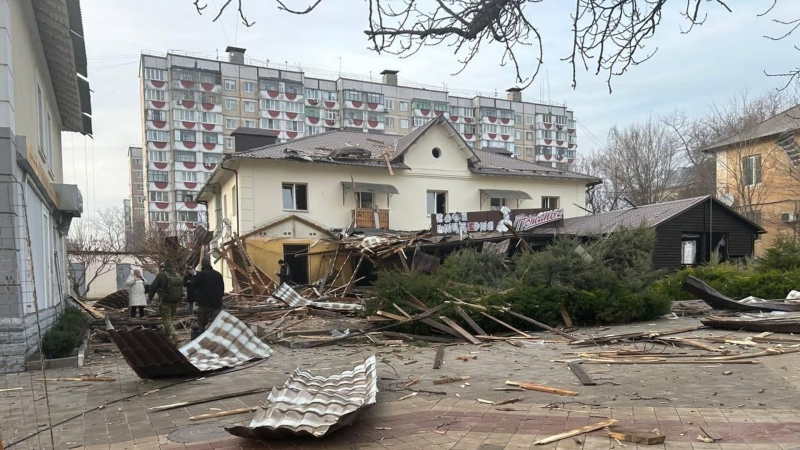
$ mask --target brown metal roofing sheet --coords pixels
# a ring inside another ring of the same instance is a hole
[[[138,376],[142,378],[154,378],[195,374],[200,372],[165,336],[153,329],[143,329],[132,331],[110,329],[109,334],[121,352],[126,361]]]
[[[236,426],[225,428],[229,433],[242,437],[256,439],[263,439],[295,435],[307,435],[321,437],[353,422],[360,411],[376,403],[377,387],[376,360],[374,355],[350,370],[328,377],[316,376],[297,368],[281,389],[273,388],[267,399],[266,405],[257,410],[249,426]]]

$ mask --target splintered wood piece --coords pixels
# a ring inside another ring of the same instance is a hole
[[[529,335],[498,319],[497,318],[482,311],[480,311],[481,314],[490,319],[521,335],[527,338],[531,338],[533,337]]]
[[[398,399],[398,401],[401,401],[415,396],[418,395],[418,392],[414,392],[410,394],[409,394]]]
[[[46,381],[50,382],[66,381],[87,382],[111,382],[116,380],[112,377],[60,377],[58,378],[47,378]],[[36,381],[45,381],[44,379],[36,379]]]
[[[549,326],[545,324],[513,311],[509,309],[505,309],[504,311],[509,314],[520,319],[528,322],[540,328],[554,333],[566,338],[571,341],[577,341],[578,338],[570,334]]]
[[[393,306],[404,316],[408,319],[409,318],[411,318],[411,315],[410,315],[406,312],[399,306],[395,303],[393,303]]]
[[[560,304],[558,309],[564,323],[567,328],[572,328],[573,324],[570,317],[563,304]]]
[[[464,321],[479,335],[484,335],[488,334],[468,315],[460,306],[455,306],[455,310]]]
[[[440,316],[440,320],[453,329],[466,340],[473,344],[481,344],[482,342],[473,336],[456,323],[449,318],[445,316]]]
[[[590,432],[610,426],[618,421],[615,419],[610,419],[605,421],[592,424],[579,428],[538,440],[534,442],[534,445],[542,445],[554,442],[582,434]]]
[[[487,404],[495,405],[495,402],[491,401],[492,400],[487,400],[479,398],[478,397],[477,402]]]
[[[685,345],[691,347],[702,349],[711,352],[715,352],[715,353],[720,351],[719,349],[713,346],[692,339],[686,338],[670,338],[672,339],[667,339],[668,341],[680,343]]]
[[[664,435],[660,435],[650,432],[641,432],[621,430],[609,430],[608,435],[613,438],[623,442],[627,442],[651,445],[664,443],[666,438]]]
[[[421,376],[414,379],[408,383],[404,385],[404,388],[408,388],[420,382],[422,376]]]
[[[457,376],[455,377],[440,378],[438,379],[433,381],[433,385],[438,385],[456,382],[469,380],[471,376]]]
[[[20,391],[23,390],[23,387],[18,387],[14,388],[0,389],[0,392]]]
[[[597,384],[586,371],[582,368],[580,364],[574,362],[570,363],[566,363],[569,369],[579,380],[585,386],[594,386]]]
[[[514,398],[501,400],[495,402],[495,404],[499,406],[500,405],[511,404],[516,403],[521,401],[525,398],[521,396],[521,397]]]
[[[433,367],[433,369],[440,369],[440,368],[443,363],[444,353],[445,347],[444,345],[440,345],[437,350]]]
[[[578,394],[577,392],[563,389],[555,388],[543,385],[533,383],[512,381],[506,381],[505,384],[522,388],[528,390],[532,390],[560,395],[577,396]]]
[[[215,413],[204,414],[196,416],[189,417],[189,420],[194,421],[227,416],[231,415],[235,415],[250,412],[254,412],[259,408],[256,406],[252,407],[241,408],[227,411]]]
[[[477,355],[465,355],[463,356],[458,356],[456,359],[460,360],[464,362],[471,360],[475,360],[477,359]]]
[[[404,321],[408,319],[405,317],[390,313],[379,310],[374,313],[379,316],[388,318],[397,321]]]

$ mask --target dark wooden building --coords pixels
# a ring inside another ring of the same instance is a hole
[[[565,219],[563,227],[558,228],[557,233],[581,236],[597,236],[612,233],[619,228],[644,226],[654,228],[657,235],[657,243],[653,258],[655,268],[678,269],[684,266],[702,264],[710,261],[712,253],[716,252],[722,260],[736,260],[753,256],[755,239],[765,232],[763,228],[744,217],[711,196],[699,197],[642,206],[592,215]]]

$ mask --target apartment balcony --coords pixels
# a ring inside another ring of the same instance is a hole
[[[169,100],[169,94],[167,91],[165,94],[166,96],[164,101],[152,100],[145,100],[145,109],[163,110],[167,110],[167,103]]]
[[[221,124],[207,123],[201,123],[200,126],[201,130],[207,132],[211,132],[222,133],[223,129]]]
[[[175,170],[186,171],[205,171],[203,167],[202,163],[195,161],[175,161],[174,166]]]
[[[366,103],[362,101],[346,100],[344,102],[344,109],[362,110],[366,109]]]
[[[381,131],[385,129],[385,125],[384,122],[379,121],[375,120],[368,120],[366,122],[367,124],[367,128],[371,130],[379,130]]]
[[[303,132],[298,131],[282,130],[281,130],[279,134],[279,139],[291,140],[294,139],[298,138],[303,137]]]
[[[537,118],[536,127],[538,129],[551,130],[555,129],[555,125],[553,123],[540,121]]]
[[[170,201],[162,202],[148,201],[147,203],[148,207],[148,211],[154,212],[158,212],[169,211],[172,209],[172,205]]]
[[[199,89],[197,90],[201,90],[205,92],[220,93],[221,93],[222,89],[222,88],[221,84],[209,83],[204,83],[200,82],[202,83],[196,83],[196,85],[199,85]]]
[[[345,118],[343,122],[345,127],[352,128],[362,128],[366,127],[366,121],[362,119],[357,119]]]
[[[413,116],[416,117],[434,118],[436,116],[433,110],[431,109],[419,109],[415,108],[414,110],[413,108]]]
[[[169,190],[170,184],[169,182],[165,181],[149,181],[148,183],[148,187],[150,191],[165,191]]]
[[[174,120],[172,124],[173,125],[173,129],[193,131],[199,131],[200,127],[197,122],[187,121]]]
[[[169,150],[169,143],[164,141],[147,141],[147,149],[150,150]]]
[[[509,118],[505,118],[490,116],[481,117],[481,123],[486,124],[494,124],[506,126],[514,126],[514,120]]]
[[[148,170],[156,170],[160,171],[167,170],[171,163],[166,161],[148,161],[147,166]]]
[[[264,110],[263,109],[259,111],[259,117],[261,118],[274,119],[282,119],[282,112],[279,110],[274,110],[272,109]]]
[[[536,145],[550,146],[554,145],[555,141],[555,139],[551,138],[543,138],[537,137],[536,140]]]
[[[465,117],[448,114],[448,117],[451,123],[465,123]]]
[[[497,133],[483,132],[481,135],[481,139],[484,140],[503,142],[513,142],[513,135],[505,135]]]
[[[208,152],[222,152],[223,150],[223,145],[219,143],[211,142],[203,142],[202,145],[202,150]],[[220,137],[218,142],[222,142],[222,137]]]
[[[146,129],[149,130],[169,130],[169,127],[167,121],[147,120],[146,123]]]
[[[195,81],[189,80],[180,80],[176,79],[171,81],[171,85],[173,89],[178,89],[187,90],[185,89],[200,90],[200,83]]]
[[[174,144],[174,150],[179,150],[194,151],[198,149],[198,143],[195,141],[182,141],[176,140]]]
[[[339,109],[339,103],[336,101],[323,100],[315,99],[305,98],[303,103],[307,106],[316,107],[330,109]]]
[[[385,105],[380,103],[368,103],[370,102],[366,103],[367,108],[365,108],[369,111],[376,112],[385,112]]]
[[[145,87],[148,89],[157,89],[161,90],[166,89],[166,83],[165,81],[153,80],[145,80]]]
[[[466,141],[471,142],[475,142],[476,140],[476,135],[471,133],[465,133],[461,135]]]
[[[199,104],[203,112],[208,112],[221,113],[222,111],[222,105],[217,103],[213,103],[203,102]]]
[[[389,229],[389,209],[369,209],[360,208],[352,210],[352,217],[355,223],[355,227],[362,228]]]
[[[181,99],[175,99],[172,103],[173,107],[176,109],[197,110],[199,103],[193,100]]]

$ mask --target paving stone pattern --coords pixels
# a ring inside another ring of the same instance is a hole
[[[291,350],[276,345],[271,359],[241,369],[194,379],[140,380],[117,353],[102,357],[95,354],[86,368],[47,371],[48,378],[87,375],[115,376],[115,382],[49,382],[46,397],[40,373],[23,373],[0,376],[0,389],[23,387],[22,391],[0,392],[0,431],[6,444],[72,417],[79,416],[53,428],[56,449],[86,448],[91,449],[394,449],[613,449],[654,448],[677,449],[788,449],[800,446],[800,378],[800,360],[793,354],[764,358],[765,364],[745,365],[584,365],[585,369],[598,381],[598,386],[582,386],[563,363],[552,362],[568,352],[599,349],[595,347],[577,349],[564,343],[537,342],[522,348],[503,343],[481,346],[465,344],[447,347],[443,369],[432,370],[435,346],[392,348],[349,346]],[[153,411],[152,407],[259,387],[280,386],[296,366],[324,375],[337,373],[361,361],[370,354],[378,354],[379,388],[378,404],[363,412],[353,425],[323,439],[309,438],[262,442],[233,438],[220,430],[224,425],[249,423],[252,412],[203,421],[190,421],[190,416],[258,405],[266,401],[266,392],[165,411]],[[643,446],[616,443],[601,430],[582,436],[580,445],[573,438],[542,446],[532,446],[534,440],[607,419],[616,418],[620,427],[642,431],[657,430],[668,436],[665,445]],[[579,396],[559,396],[537,392],[500,392],[506,380],[527,381],[577,391]],[[697,323],[692,318],[611,328],[602,334],[673,328]],[[48,430],[13,446],[10,449],[53,449]],[[511,411],[503,411],[476,399],[496,400],[524,396],[523,402],[503,406]],[[445,394],[423,392],[413,398],[398,400],[409,393],[400,387],[407,381],[422,376],[415,389]],[[470,375],[468,382],[435,385],[431,382],[440,376]],[[699,442],[700,427],[721,441],[711,444]],[[688,335],[722,335],[717,330],[699,330]],[[475,353],[479,359],[462,362],[455,357]],[[535,333],[548,341],[561,339],[548,334]]]

